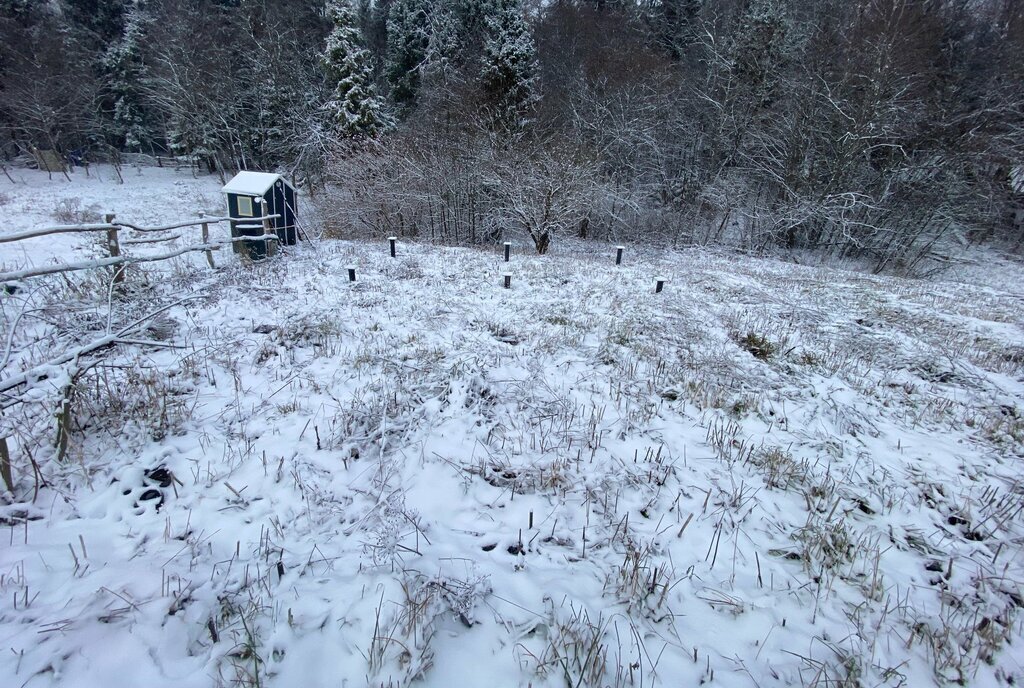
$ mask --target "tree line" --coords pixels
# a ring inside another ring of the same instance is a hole
[[[408,235],[461,243],[492,241],[513,232],[524,233],[544,253],[558,235],[690,244],[723,244],[754,252],[811,250],[866,261],[875,270],[909,271],[955,257],[958,248],[984,241],[1020,248],[1024,240],[1018,216],[1024,178],[1024,3],[1011,0],[550,0],[0,0],[0,151],[8,157],[36,147],[115,160],[128,151],[194,156],[210,170],[280,169],[329,199],[324,218],[339,234]]]

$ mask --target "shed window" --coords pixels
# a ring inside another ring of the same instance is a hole
[[[247,196],[237,196],[238,213],[240,216],[253,217],[253,210],[252,199]]]

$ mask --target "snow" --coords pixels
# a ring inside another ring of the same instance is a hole
[[[242,171],[237,174],[220,190],[224,193],[249,194],[256,196],[262,196],[278,181],[284,179],[281,175],[273,173],[246,171]]]
[[[157,225],[196,218],[200,210],[211,216],[225,216],[227,209],[219,191],[221,185],[217,177],[206,175],[194,176],[190,170],[148,167],[124,167],[122,171],[125,183],[121,185],[112,167],[105,165],[92,165],[88,173],[81,167],[70,173],[71,181],[56,173],[48,175],[45,171],[18,169],[9,170],[17,184],[3,183],[0,187],[0,208],[7,219],[0,227],[0,235],[14,234],[25,230],[68,224],[53,216],[59,205],[70,202],[82,212],[89,212],[93,222],[100,222],[104,213],[114,213],[116,221],[129,222],[141,226]],[[84,255],[93,258],[106,256],[105,249],[98,255],[96,246],[107,241],[103,231],[90,234],[46,236],[14,243],[0,243],[0,272],[43,265],[54,261],[71,262]],[[215,237],[223,239],[230,236],[226,224],[210,228]],[[198,243],[199,228],[186,239],[196,239],[187,243]]]
[[[28,390],[38,402],[5,409],[0,428],[11,436],[17,490],[0,499],[0,672],[19,686],[211,686],[258,682],[265,686],[390,685],[467,686],[890,685],[1006,685],[1021,678],[1024,495],[1019,466],[1024,453],[1024,282],[1020,265],[1001,258],[995,278],[976,265],[922,282],[696,250],[672,252],[627,245],[622,266],[614,266],[615,246],[556,239],[551,256],[531,256],[521,242],[505,264],[502,247],[480,250],[399,243],[393,260],[387,243],[326,241],[289,248],[282,258],[249,267],[220,251],[216,272],[201,261],[133,266],[128,282],[147,286],[115,305],[113,332],[190,294],[148,333],[144,322],[132,337],[163,340],[182,349],[121,344],[80,360],[79,418],[64,465],[52,460],[54,394],[71,379],[57,370]],[[107,321],[107,293],[77,275],[64,293],[56,277],[32,282],[75,297],[41,317],[29,308],[4,380],[102,336],[90,323]],[[94,188],[125,218],[166,225],[182,218],[178,203],[146,218],[149,194],[79,181],[59,187],[89,199]],[[175,194],[180,175],[147,169],[138,183]],[[35,496],[25,443],[49,479]],[[163,465],[178,479],[164,487],[144,471]],[[188,181],[191,194],[217,188],[208,178]],[[763,360],[751,354],[758,336],[773,347]],[[53,222],[28,213],[17,230]],[[53,193],[48,181],[34,180],[32,194]],[[5,328],[21,302],[4,304]]]

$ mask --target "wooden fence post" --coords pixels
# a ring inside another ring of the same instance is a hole
[[[116,258],[121,256],[117,227],[113,227],[107,230],[107,244],[110,257]],[[114,273],[113,280],[115,284],[122,284],[125,280],[126,264],[114,265]],[[113,224],[116,215],[110,213],[104,215],[104,222],[107,224]]]
[[[275,231],[271,224],[270,219],[263,218],[264,238],[264,242],[266,250],[266,256],[270,257],[277,254],[279,248]],[[261,215],[266,215],[268,211],[267,204],[260,199],[259,206],[261,209]],[[271,236],[274,236],[274,240],[267,239]]]
[[[13,492],[14,489],[9,450],[6,437],[0,437],[0,476],[9,491]]]
[[[57,460],[61,462],[65,459],[67,452],[71,430],[73,397],[75,392],[75,383],[73,379],[65,388],[58,407],[57,416],[57,434],[55,445],[57,452]]]
[[[203,222],[201,226],[203,244],[209,244],[209,225],[207,222]],[[205,252],[207,261],[212,270],[215,266],[212,250],[208,249]],[[199,211],[199,218],[205,218],[205,211]]]

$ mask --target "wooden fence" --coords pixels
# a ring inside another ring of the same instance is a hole
[[[239,220],[226,217],[205,217],[201,212],[199,218],[155,227],[143,227],[124,222],[116,222],[113,214],[105,215],[103,223],[48,227],[0,235],[0,244],[60,234],[106,233],[105,245],[109,257],[72,263],[57,264],[0,273],[0,284],[41,276],[110,267],[114,268],[112,287],[124,282],[128,264],[163,261],[192,252],[204,252],[210,268],[216,268],[213,253],[228,245],[238,248],[241,242],[266,242],[268,257],[276,252],[280,240],[270,221],[281,217],[275,214]],[[112,345],[123,343],[164,346],[163,342],[141,341],[136,334],[149,320],[167,310],[197,297],[191,295],[155,310],[115,331],[109,319],[103,336],[74,348],[22,372],[0,379],[0,410],[23,400],[16,389],[52,375],[55,367],[73,365],[80,357]],[[122,247],[162,243],[182,238],[180,233],[167,235],[177,229],[201,227],[201,242],[156,255],[128,256],[122,253]],[[57,459],[63,461],[67,448],[67,426],[74,386],[73,382],[64,388],[57,413]],[[0,435],[0,491],[15,489],[7,438]],[[233,221],[238,229],[263,230],[261,234],[210,241],[210,225]],[[16,319],[8,337],[6,352],[0,348],[0,372],[6,367],[13,343]],[[133,233],[127,237],[122,237],[122,232]]]
[[[20,241],[49,235],[105,232],[108,258],[71,263],[48,265],[0,273],[0,283],[53,274],[109,267],[115,267],[114,283],[124,282],[127,264],[163,261],[191,252],[205,252],[207,261],[211,268],[215,267],[213,253],[224,246],[253,241],[278,242],[278,237],[270,221],[281,217],[277,214],[245,219],[245,225],[239,225],[237,218],[221,217],[206,217],[202,215],[197,219],[153,227],[143,227],[124,222],[115,222],[114,214],[107,214],[103,223],[49,227],[8,234],[0,235],[0,244]],[[122,241],[120,232],[127,231],[143,234],[164,234],[172,230],[200,226],[202,243],[188,246],[161,254],[141,256],[127,256],[122,254],[122,246],[160,243],[179,239],[182,235],[160,236],[152,238],[127,238]],[[233,221],[241,227],[257,227],[262,223],[263,235],[237,237],[210,242],[210,225]],[[272,253],[271,247],[277,244],[268,244],[268,256]]]

